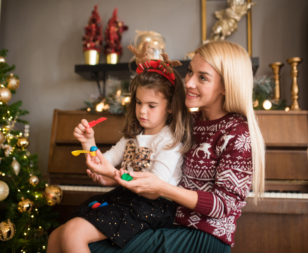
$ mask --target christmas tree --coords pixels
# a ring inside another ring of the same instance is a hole
[[[113,53],[117,53],[115,54],[120,55],[122,54],[122,44],[121,46],[122,33],[127,30],[128,30],[128,26],[124,25],[124,22],[120,21],[119,20],[117,14],[117,8],[115,8],[112,16],[109,20],[105,32],[105,36],[106,44],[104,50],[106,55]]]
[[[20,109],[22,105],[21,101],[9,104],[12,94],[15,94],[19,84],[19,78],[11,72],[15,69],[14,65],[10,66],[6,63],[5,58],[8,50],[1,50],[0,53],[0,252],[45,252],[47,248],[48,232],[53,227],[58,225],[55,220],[58,214],[51,210],[51,205],[61,201],[62,197],[62,192],[60,188],[56,186],[46,186],[38,169],[37,164],[37,155],[31,155],[27,148],[29,145],[29,126],[27,122],[18,117],[28,114],[28,111]],[[15,124],[17,122],[24,124],[24,133],[18,131]]]
[[[102,43],[103,40],[102,31],[101,19],[98,13],[97,8],[97,4],[94,8],[94,9],[86,27],[85,28],[85,35],[83,38],[83,51],[90,50],[96,50],[99,52],[101,51]]]

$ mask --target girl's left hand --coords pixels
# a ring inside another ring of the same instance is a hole
[[[129,174],[133,177],[133,181],[126,181],[121,179],[122,174],[127,173],[122,169],[119,170],[121,171],[115,171],[115,179],[119,184],[132,191],[144,197],[151,199],[155,199],[159,197],[160,196],[159,189],[162,189],[162,184],[163,186],[164,181],[160,179],[155,175],[151,173],[147,172],[134,172],[130,171]]]
[[[86,164],[91,171],[95,173],[103,175],[108,177],[113,178],[114,174],[114,170],[116,170],[112,165],[104,156],[99,149],[96,152],[96,157],[91,157],[90,154],[87,154],[86,160]]]

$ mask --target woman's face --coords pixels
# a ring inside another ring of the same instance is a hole
[[[221,108],[222,110],[224,100],[225,90],[220,76],[211,65],[206,62],[200,55],[201,54],[196,54],[190,63],[185,79],[186,93],[186,98],[185,103],[188,108],[193,108],[197,107],[201,109]]]

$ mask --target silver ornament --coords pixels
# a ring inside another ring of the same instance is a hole
[[[15,160],[17,159],[13,158],[13,163],[12,161],[11,167],[13,168],[14,172],[16,175],[17,176],[19,174],[20,170],[20,164]]]
[[[37,176],[33,175],[31,175],[29,179],[29,183],[33,186],[34,186],[38,185],[39,181],[39,178]]]
[[[0,181],[0,201],[4,200],[5,199],[6,199],[9,194],[9,188],[7,184],[3,181]]]

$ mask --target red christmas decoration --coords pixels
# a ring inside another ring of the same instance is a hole
[[[90,50],[96,50],[100,52],[102,48],[102,40],[103,42],[102,28],[101,19],[98,13],[97,9],[97,5],[95,5],[94,9],[86,27],[85,28],[85,37],[84,35],[82,39],[83,41],[83,51]]]
[[[106,44],[104,48],[104,51],[106,55],[108,54],[115,53],[119,55],[123,54],[122,53],[122,47],[121,43],[122,33],[127,30],[128,30],[128,26],[124,26],[124,22],[118,20],[117,13],[117,8],[115,8],[112,16],[108,22],[107,27],[105,31],[105,36]]]

